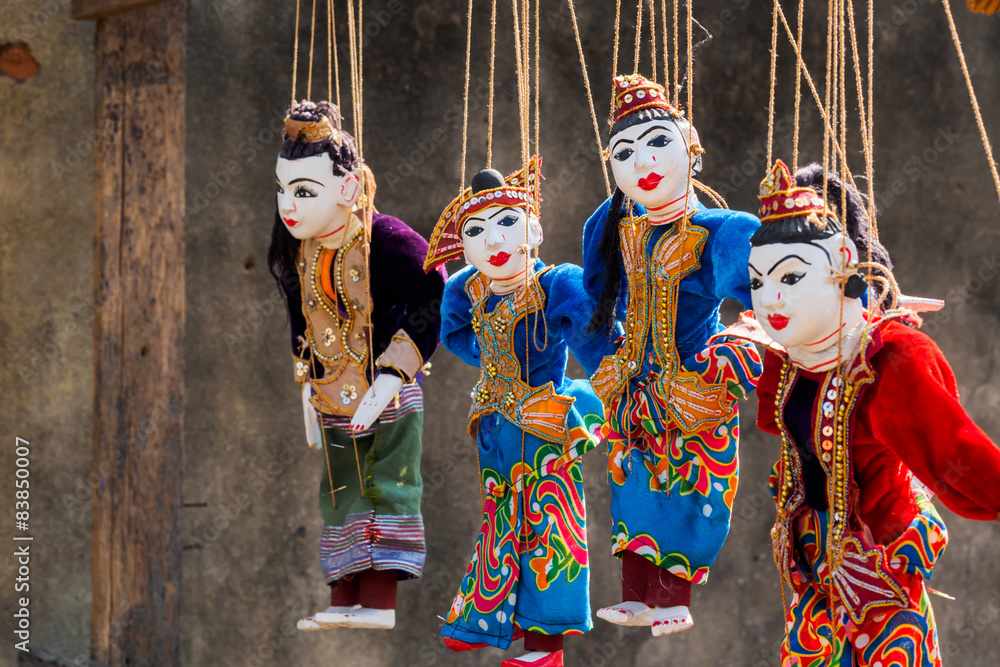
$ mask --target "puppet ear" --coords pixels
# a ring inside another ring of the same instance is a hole
[[[341,190],[338,194],[340,204],[346,207],[353,208],[357,202],[362,193],[360,170],[355,168],[350,171],[339,179],[341,183]]]
[[[527,219],[528,231],[528,244],[530,248],[537,248],[542,243],[543,237],[543,231],[538,217],[530,214]]]
[[[859,274],[853,274],[844,285],[843,289],[845,297],[852,299],[860,298],[866,291],[868,286],[866,280]]]

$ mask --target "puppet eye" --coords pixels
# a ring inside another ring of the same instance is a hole
[[[794,285],[800,281],[804,276],[806,274],[799,272],[791,272],[783,275],[781,279],[781,283],[788,285]]]
[[[667,146],[671,141],[665,134],[660,134],[650,140],[647,145],[652,147],[656,147],[658,148]]]
[[[758,278],[752,278],[750,282],[750,286],[751,290],[758,290],[763,286],[763,282]]]
[[[630,148],[625,148],[614,155],[615,159],[619,161],[623,162],[632,156],[635,152]]]
[[[471,225],[466,227],[463,232],[465,236],[472,237],[478,236],[480,234],[484,231],[484,227],[477,225]]]
[[[300,185],[295,192],[295,197],[300,198],[309,198],[316,197],[317,193],[311,190],[304,185]]]
[[[497,224],[504,227],[510,227],[515,225],[518,220],[517,216],[512,215],[508,215],[501,219]]]

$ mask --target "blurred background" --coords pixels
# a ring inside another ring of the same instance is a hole
[[[499,664],[500,651],[451,654],[437,637],[480,527],[474,443],[466,435],[467,396],[479,373],[441,349],[427,380],[423,462],[427,563],[423,579],[401,585],[396,630],[295,632],[295,620],[325,608],[328,599],[317,559],[320,519],[317,504],[322,455],[305,448],[297,387],[292,381],[285,310],[265,263],[273,215],[273,168],[291,87],[295,7],[292,0],[201,0],[188,6],[186,49],[186,256],[183,497],[182,656],[189,666],[318,665],[422,666]],[[68,0],[0,0],[0,44],[25,42],[41,69],[22,83],[0,76],[0,425],[0,512],[5,537],[13,523],[14,435],[32,441],[32,646],[50,646],[82,658],[90,653],[91,437],[93,404],[95,25],[71,19]],[[881,212],[879,229],[904,293],[949,301],[925,326],[955,368],[964,405],[989,435],[1000,440],[1000,209],[940,0],[881,0],[876,3],[875,187]],[[467,4],[462,0],[370,0],[364,3],[365,156],[378,181],[377,206],[428,236],[441,210],[459,191]],[[654,665],[685,667],[778,665],[783,604],[768,537],[774,514],[766,480],[780,443],[753,427],[756,399],[742,403],[742,468],[731,533],[707,585],[695,590],[693,630],[655,640],[645,628],[618,628],[596,619],[593,633],[567,641],[567,666]],[[714,38],[696,53],[694,120],[707,151],[702,179],[740,210],[757,211],[757,185],[765,173],[772,6],[757,0],[697,0],[694,15]],[[605,196],[568,5],[554,0],[542,8],[541,146],[545,161],[543,260],[580,263],[582,224]],[[952,539],[931,585],[957,599],[933,598],[946,665],[976,667],[1000,664],[1000,526],[962,520],[942,508]],[[984,17],[952,3],[989,133],[1000,141],[1000,15]],[[593,608],[620,600],[619,565],[609,552],[609,502],[602,455],[593,452],[584,461],[590,533]],[[506,173],[520,167],[510,11],[498,19],[494,166]],[[603,135],[606,139],[615,2],[578,0],[577,13]],[[478,2],[473,27],[468,174],[485,164],[490,3]],[[791,157],[795,56],[781,39],[775,157]],[[13,629],[15,561],[6,547],[0,551],[0,666],[16,665]],[[805,47],[809,67],[821,84],[827,32],[824,3],[807,1]],[[821,159],[822,125],[812,101],[804,98],[802,160]],[[338,32],[347,128],[351,128],[345,25]],[[325,33],[318,32],[315,89],[326,95]],[[624,18],[622,70],[631,70],[633,3]],[[165,405],[154,424],[179,419],[179,409]],[[863,156],[853,151],[854,170],[863,173]],[[310,34],[307,18],[299,28],[305,45]]]

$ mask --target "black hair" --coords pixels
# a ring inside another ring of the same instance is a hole
[[[282,133],[283,142],[278,157],[292,160],[326,154],[331,158],[333,175],[342,176],[361,165],[354,138],[341,130],[341,142],[339,146],[330,138],[315,142],[303,142],[289,136],[286,131]],[[283,280],[286,284],[297,283],[297,272],[295,264],[301,243],[286,228],[276,208],[271,241],[267,256],[267,261],[271,274],[280,284]],[[294,104],[286,113],[291,120],[318,122],[327,117],[335,128],[341,128],[340,111],[336,105],[326,101],[304,101]]]
[[[611,200],[598,248],[605,268],[604,281],[596,308],[588,327],[588,332],[592,334],[599,333],[609,336],[613,333],[623,271],[620,245],[619,224],[622,218],[631,212],[625,210],[626,196],[620,188],[616,187]],[[631,127],[654,120],[665,119],[676,123],[684,118],[663,108],[655,107],[635,112],[614,123],[609,134],[609,145],[617,134]]]
[[[494,169],[486,169],[480,171],[472,177],[471,186],[473,194],[477,194],[486,190],[490,190],[503,187],[505,183],[504,179],[501,173]]]
[[[825,171],[821,165],[813,163],[797,170],[794,177],[797,186],[810,188],[822,198],[825,174],[827,204],[837,215],[838,219],[826,215],[826,225],[821,230],[816,224],[817,216],[797,216],[763,224],[750,239],[752,247],[776,243],[806,243],[831,237],[842,231],[854,242],[858,249],[860,262],[874,262],[886,269],[872,268],[871,274],[888,278],[893,267],[888,250],[870,234],[871,226],[866,206],[866,197],[849,183],[845,183],[838,173]],[[853,284],[847,284],[848,296],[858,297],[864,290],[861,283],[852,278]],[[883,304],[892,302],[893,288],[887,286],[882,300]]]

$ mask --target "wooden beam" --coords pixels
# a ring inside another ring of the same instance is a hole
[[[184,245],[183,228],[185,160],[184,68],[186,0],[169,1],[97,22],[95,53],[97,91],[95,173],[96,238],[95,255],[95,398],[93,456],[100,478],[93,495],[92,572],[92,658],[113,667],[176,667],[180,665],[181,503],[184,298]]]
[[[75,20],[94,20],[108,17],[120,13],[138,9],[163,2],[166,0],[72,0],[72,15]]]

